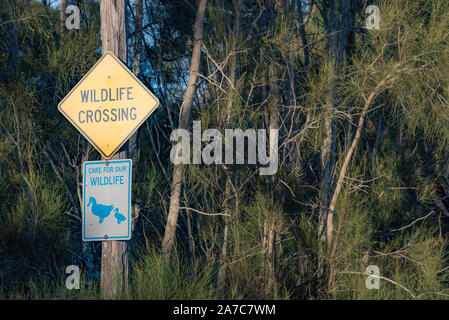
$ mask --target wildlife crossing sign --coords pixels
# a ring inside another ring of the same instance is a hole
[[[132,161],[128,159],[123,160],[99,161],[88,161],[83,163],[83,174],[82,235],[83,241],[118,240],[129,240],[131,237],[131,193]]]
[[[112,52],[106,52],[90,70],[57,106],[59,110],[83,135],[100,153],[105,159],[110,159],[159,105],[159,101],[119,59]]]

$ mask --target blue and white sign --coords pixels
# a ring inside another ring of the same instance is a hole
[[[92,161],[84,162],[83,167],[83,203],[82,226],[82,235],[83,241],[125,240],[131,239],[131,193],[132,161],[129,159],[122,159],[118,160],[110,160],[107,166],[107,161]]]

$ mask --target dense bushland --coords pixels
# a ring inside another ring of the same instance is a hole
[[[279,168],[275,176],[259,176],[259,165],[217,164],[184,165],[175,247],[168,265],[160,253],[170,201],[173,165],[170,161],[170,134],[176,127],[188,80],[197,1],[143,1],[142,48],[138,53],[135,1],[128,5],[128,65],[160,100],[161,106],[139,130],[134,160],[133,200],[137,214],[129,252],[130,261],[128,290],[120,298],[131,299],[405,299],[440,299],[449,296],[447,260],[448,241],[449,143],[448,109],[449,105],[449,10],[446,0],[421,0],[373,1],[381,10],[380,30],[366,29],[365,1],[216,0],[207,4],[199,71],[190,120],[201,121],[202,129],[215,128],[224,134],[226,128],[279,129]],[[99,299],[100,243],[81,243],[81,162],[100,158],[98,153],[57,110],[57,104],[101,56],[99,4],[96,0],[74,1],[81,9],[81,27],[78,31],[61,28],[59,8],[35,1],[4,0],[0,2],[0,295],[1,299]],[[82,268],[81,290],[66,290],[64,268],[72,263]],[[367,290],[365,269],[375,264],[381,272],[380,289]]]

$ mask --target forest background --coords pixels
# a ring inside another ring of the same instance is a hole
[[[445,0],[244,0],[147,0],[126,1],[128,60],[124,62],[160,100],[160,106],[127,145],[134,167],[133,188],[133,235],[128,244],[129,284],[119,299],[439,299],[448,297],[449,137],[449,2]],[[101,242],[81,242],[81,168],[83,161],[100,159],[100,155],[56,109],[61,100],[101,56],[100,5],[96,0],[56,1],[5,0],[0,2],[0,299],[76,299],[99,298]],[[178,128],[191,128],[191,122],[201,120],[202,129],[278,129],[279,155],[279,171],[273,176],[258,175],[259,165],[174,165],[170,162],[171,132]],[[65,288],[65,270],[68,265],[80,265],[82,278],[80,291]],[[380,29],[366,29],[366,7],[372,4],[380,8]],[[65,6],[76,5],[80,10],[80,29],[67,29]],[[376,265],[380,272],[380,289],[366,288],[366,267]]]

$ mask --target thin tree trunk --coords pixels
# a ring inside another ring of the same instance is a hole
[[[274,63],[268,63],[268,78],[269,96],[270,98],[266,115],[266,120],[269,131],[268,149],[271,155],[278,152],[274,147],[278,145],[280,121],[280,116],[278,106],[280,95],[278,80],[278,76],[276,72]],[[274,288],[275,280],[275,264],[276,248],[274,244],[276,236],[275,221],[275,217],[265,216],[264,226],[263,245],[264,258],[262,268],[265,273],[265,291],[266,299],[276,293]],[[283,14],[281,1],[277,0],[273,7],[269,7],[267,11],[267,23],[268,29],[274,29],[276,24],[276,15]],[[282,202],[282,195],[274,177],[268,177],[268,192],[271,193],[271,203]],[[278,58],[278,53],[275,48],[268,52],[274,59]],[[264,52],[261,48],[261,58],[264,62]],[[267,92],[263,89],[263,97],[266,97]]]
[[[234,25],[233,30],[234,40],[232,52],[232,56],[230,57],[229,72],[229,77],[231,84],[231,86],[227,103],[227,122],[229,122],[231,113],[231,109],[235,92],[235,83],[237,71],[237,50],[241,39],[241,0],[235,0],[234,7],[235,14],[234,21]]]
[[[185,214],[184,219],[185,217],[187,227],[188,245],[190,254],[193,259],[195,259],[195,243],[193,234],[192,215],[190,210],[185,210]],[[188,202],[189,204],[187,196],[184,188],[183,192],[183,196],[187,204]]]
[[[304,64],[306,68],[309,66],[310,55],[306,32],[305,30],[305,26],[310,17],[313,13],[316,7],[313,3],[311,4],[312,8],[311,7],[310,12],[305,18],[302,11],[302,0],[298,0],[298,19],[300,24],[299,26],[299,30],[303,49],[304,53]]]
[[[287,60],[287,68],[286,68],[288,80],[285,81],[285,85],[287,88],[285,103],[288,106],[296,106],[295,85],[295,79],[294,64],[296,55],[293,44],[289,45]],[[289,140],[293,131],[295,130],[295,122],[296,108],[293,108],[291,112],[286,107],[282,114],[283,118],[287,120],[285,125],[287,133],[285,140]],[[288,164],[293,165],[295,168],[297,159],[294,153],[296,146],[296,144],[291,145],[289,144],[284,147],[283,152],[283,156],[282,158],[286,160]],[[294,30],[296,10],[296,2],[294,0],[289,7],[287,4],[285,10],[290,9],[292,17],[289,24],[289,28],[293,31]],[[292,31],[292,40],[294,39],[293,36],[294,33]],[[286,127],[288,122],[288,128]]]
[[[192,220],[191,222],[192,217],[191,213],[188,211],[186,211],[186,219],[187,223],[188,239],[189,251],[192,257],[195,258],[195,244],[193,235]]]
[[[223,242],[221,250],[217,282],[217,293],[218,299],[224,299],[225,288],[226,272],[228,265],[227,265],[228,243],[228,238],[229,226],[228,217],[225,217],[225,222],[223,234]]]
[[[333,186],[336,163],[336,132],[334,114],[339,102],[337,90],[338,84],[338,78],[341,73],[341,71],[346,40],[346,34],[350,10],[350,4],[351,0],[345,0],[340,3],[338,0],[331,0],[329,24],[326,31],[327,36],[328,72],[328,81],[329,91],[325,113],[325,128],[326,134],[321,153],[321,163],[322,169],[320,187],[320,196],[319,223],[318,232],[321,241],[326,242],[333,229],[332,224],[328,226],[329,220],[328,216],[333,190]],[[341,5],[341,12],[340,23],[338,22],[339,2]]]
[[[304,17],[302,10],[302,0],[298,0],[297,4],[298,16],[298,20],[300,24],[299,29],[302,45],[304,53],[304,68],[306,72],[309,68],[310,60],[310,55],[309,46],[305,29],[306,24],[309,20],[311,16],[314,12],[316,8],[316,5],[312,3],[309,13]],[[296,152],[295,163],[297,172],[302,172],[301,149],[302,144],[305,134],[301,134],[295,142]],[[311,110],[307,110],[306,118],[303,127],[307,128],[310,122],[311,116]],[[295,103],[296,106],[296,100]]]
[[[265,221],[269,224],[267,228],[267,236],[265,252],[266,266],[266,284],[265,291],[266,299],[273,299],[275,279],[275,258],[276,254],[275,250],[276,248],[275,244],[276,234],[274,224],[274,222]]]
[[[270,90],[274,99],[274,102],[271,106],[269,120],[269,146],[270,154],[273,154],[279,151],[274,149],[277,144],[279,137],[280,117],[278,109],[278,101],[280,94],[275,72],[274,69],[273,64],[270,64],[269,69]],[[268,234],[266,252],[266,278],[267,276],[266,294],[267,298],[272,294],[276,294],[274,285],[276,281],[275,276],[275,272],[276,264],[275,266],[276,248],[274,244],[276,238],[275,217],[269,217],[268,226]],[[274,177],[271,177],[269,185],[271,185],[272,199],[272,203],[278,202],[282,202],[283,196],[280,192],[280,190]],[[272,210],[274,210],[273,206]]]
[[[127,292],[128,272],[127,241],[102,241],[101,287],[101,295],[103,299],[116,299],[122,294]],[[113,1],[101,0],[100,5],[101,32],[102,48],[103,52],[110,51],[125,63],[127,62],[126,22],[125,15],[125,0],[117,0]],[[128,143],[124,145],[116,155],[112,159],[123,159],[127,158]]]
[[[135,33],[136,31],[134,50],[134,59],[132,67],[132,71],[137,78],[140,73],[141,62],[142,40],[142,31],[143,9],[142,0],[136,0],[135,5],[136,14],[136,18]],[[130,137],[128,145],[129,152],[129,156],[133,161],[133,167],[136,159],[137,151],[137,139],[139,130],[134,134]],[[132,176],[135,178],[135,175]]]
[[[342,188],[343,182],[349,166],[349,163],[360,139],[363,127],[367,112],[374,99],[384,85],[388,82],[395,78],[389,75],[381,81],[377,85],[366,100],[360,116],[356,133],[343,163],[332,199],[329,210],[328,225],[331,229],[328,228],[328,241],[329,247],[332,242],[333,221],[333,217],[337,200]],[[328,283],[328,287],[330,290],[335,276],[335,259],[338,239],[341,229],[343,218],[343,216],[341,216],[338,223],[335,239],[333,244],[329,261],[330,261],[330,274]]]
[[[377,85],[366,100],[360,116],[356,133],[347,154],[346,155],[341,169],[339,175],[334,194],[333,195],[329,209],[329,219],[328,226],[330,226],[328,229],[328,242],[330,243],[332,240],[332,234],[331,232],[333,228],[332,222],[333,214],[335,210],[337,200],[342,188],[343,182],[347,172],[349,165],[349,163],[356,148],[360,139],[363,127],[367,112],[374,99],[384,85],[391,80],[391,76],[387,76],[387,77],[377,84]]]
[[[338,9],[336,0],[332,0],[330,10],[330,24],[327,28],[327,33],[328,69],[328,77],[329,93],[325,110],[325,128],[326,136],[322,146],[321,155],[321,172],[319,200],[319,219],[318,234],[321,241],[326,242],[326,228],[328,209],[330,204],[334,172],[335,168],[335,152],[336,148],[335,141],[335,126],[332,117],[332,110],[335,106],[336,102],[335,83],[335,73],[337,49],[337,45],[335,32],[337,19],[337,11]]]
[[[64,34],[65,30],[66,12],[66,0],[61,0],[60,7],[60,22],[61,34]]]
[[[226,277],[226,271],[228,267],[227,259],[228,253],[228,240],[230,225],[230,213],[228,199],[230,198],[231,188],[231,181],[232,175],[225,166],[226,177],[224,211],[226,215],[224,218],[224,226],[222,250],[221,250],[217,282],[218,299],[223,299],[224,297]],[[235,0],[234,5],[235,14],[234,21],[234,28],[233,32],[234,36],[234,41],[232,55],[230,58],[229,73],[230,84],[229,95],[227,103],[226,125],[228,125],[230,120],[232,104],[235,96],[235,83],[237,72],[237,49],[240,42],[241,18],[241,0]]]
[[[341,71],[343,60],[343,55],[345,51],[346,43],[346,37],[350,27],[352,19],[351,15],[351,0],[344,0],[342,4],[341,15],[342,15],[340,19],[341,21],[337,30],[336,36],[337,44],[337,50],[335,51],[337,54],[336,58],[334,62],[334,68],[335,72],[334,76],[338,77],[341,73]],[[333,226],[333,214],[335,207],[336,199],[335,195],[337,198],[341,187],[341,183],[337,183],[335,192],[332,192],[330,187],[327,196],[331,196],[333,194],[332,200],[326,208],[327,214],[326,232],[327,242],[329,246],[332,240]],[[333,92],[334,104],[331,104],[336,107],[338,102],[338,98],[335,94],[335,92]],[[332,90],[334,90],[338,84],[334,82]],[[364,115],[361,119],[363,126]],[[336,163],[334,163],[333,171],[335,171],[335,167]],[[342,170],[341,170],[339,180],[340,182]],[[350,153],[352,154],[353,150],[350,149]],[[362,129],[359,127],[358,131]],[[342,173],[345,174],[346,170]],[[332,179],[333,182],[333,176]]]
[[[372,165],[373,177],[376,177],[377,171],[377,164],[376,166],[377,160],[377,156],[378,154],[381,141],[382,129],[382,110],[380,107],[378,110],[378,122],[376,132],[376,138],[373,150],[373,160]],[[375,182],[376,181],[373,181],[373,187]]]
[[[183,103],[182,102],[179,118],[179,128],[187,130],[189,129],[192,104],[195,91],[195,86],[198,75],[200,61],[203,32],[203,27],[207,0],[200,0],[197,11],[194,28],[194,39],[191,63],[190,68],[189,78]],[[174,166],[171,191],[169,211],[162,245],[162,251],[165,261],[169,260],[174,243],[179,212],[181,191],[181,187],[183,182],[183,164],[181,163]]]
[[[135,33],[136,31],[134,50],[134,58],[133,65],[132,70],[133,68],[133,73],[137,76],[139,76],[141,63],[140,62],[141,58],[142,46],[142,31],[143,11],[143,7],[142,0],[136,0],[135,5],[136,14],[136,18]]]
[[[8,22],[5,24],[6,34],[5,33],[8,50],[8,54],[7,69],[9,74],[12,75],[18,74],[21,66],[20,59],[19,43],[17,27],[17,16],[16,11],[17,5],[15,0],[8,0],[7,8],[8,6]]]

